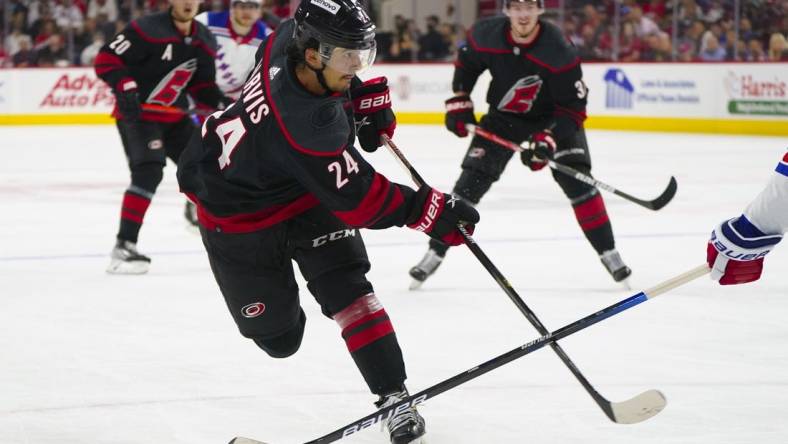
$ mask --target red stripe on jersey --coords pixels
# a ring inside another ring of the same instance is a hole
[[[570,70],[580,64],[580,60],[577,56],[573,61],[566,65],[562,67],[553,67],[535,57],[531,54],[525,54],[525,57],[534,63],[544,68],[548,69],[551,73],[556,74],[562,73]]]
[[[126,66],[122,59],[113,54],[106,52],[99,52],[96,57],[94,63],[94,67],[96,74],[100,76],[109,72],[120,69],[124,69]]]
[[[374,222],[372,219],[378,214],[384,205],[390,189],[392,185],[386,178],[376,172],[374,178],[365,196],[354,210],[346,211],[333,211],[334,215],[350,226],[362,228],[368,226]],[[390,206],[386,211],[390,211]]]
[[[373,224],[379,220],[384,218],[388,216],[395,211],[402,205],[403,205],[405,200],[399,187],[397,186],[393,186],[394,190],[394,195],[386,209],[381,216],[377,218],[372,222],[369,225]]]
[[[609,221],[609,219],[603,199],[601,195],[598,194],[590,199],[580,204],[573,207],[577,220],[584,232],[600,227]]]
[[[284,124],[280,113],[271,94],[270,79],[270,75],[263,75],[265,94],[270,99],[269,104],[272,111],[276,119],[282,133],[292,147],[299,151],[309,155],[321,157],[331,157],[339,155],[343,152],[347,144],[343,144],[339,147],[331,151],[314,151],[300,145],[296,142]],[[278,34],[273,32],[268,39],[264,53],[263,65],[265,68],[261,70],[264,74],[268,72],[270,64],[271,50],[274,42]]]
[[[352,353],[377,340],[394,333],[393,325],[387,317],[385,310],[381,310],[376,314],[375,318],[383,318],[382,322],[375,322],[375,319],[371,318],[365,320],[364,323],[369,323],[369,327],[360,326],[360,330],[345,338],[345,340],[348,350]]]
[[[587,119],[587,115],[584,111],[580,112],[562,106],[556,105],[554,113],[556,115],[563,114],[568,116],[574,120],[578,125],[578,126],[582,126],[583,122]]]
[[[502,49],[482,47],[480,46],[473,36],[473,30],[471,30],[467,33],[468,41],[471,45],[475,51],[482,52],[497,54],[510,54],[514,52],[510,49]]]
[[[198,220],[202,226],[211,231],[220,231],[230,233],[246,233],[260,230],[284,221],[300,214],[318,205],[319,201],[313,194],[306,194],[289,203],[282,205],[276,205],[256,212],[239,214],[224,217],[211,214],[202,204],[196,196],[190,193],[185,194],[196,204]]]
[[[783,162],[784,162],[788,163],[788,153],[786,153],[783,158]]]
[[[164,43],[185,43],[182,37],[155,38],[146,34],[135,20],[130,24],[142,39],[151,43],[157,43],[159,44]],[[197,38],[193,38],[191,44],[193,46],[201,48],[213,58],[216,58],[216,51],[207,46],[205,42]],[[195,37],[197,33],[196,21],[193,21],[190,33],[188,36],[182,36],[185,37]]]

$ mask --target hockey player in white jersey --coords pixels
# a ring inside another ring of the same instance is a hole
[[[261,20],[262,8],[262,0],[233,0],[229,11],[217,12],[204,12],[195,18],[208,27],[215,37],[219,48],[216,58],[216,82],[224,94],[234,99],[238,98],[246,78],[254,66],[255,54],[259,44],[273,31]]]
[[[711,277],[722,285],[741,284],[758,280],[761,276],[764,258],[782,238],[782,234],[788,231],[788,152],[777,166],[774,173],[766,187],[745,210],[741,216],[723,222],[713,230],[707,249],[707,262],[712,269]]]

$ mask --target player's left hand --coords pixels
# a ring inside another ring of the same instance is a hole
[[[527,166],[533,171],[538,171],[544,168],[547,164],[547,160],[552,160],[557,147],[555,140],[552,134],[549,130],[545,130],[533,134],[529,139],[529,149],[521,152],[521,160],[523,164]]]
[[[480,219],[479,214],[473,206],[454,195],[444,193],[425,185],[419,189],[412,209],[408,218],[407,226],[418,231],[422,231],[432,238],[439,240],[448,245],[453,246],[460,245],[466,241],[457,228],[458,224],[462,224],[470,235],[474,232],[475,225]]]
[[[754,281],[759,279],[762,272],[764,256],[782,239],[782,235],[766,235],[742,215],[741,217],[728,220],[723,222],[713,230],[707,246],[707,262],[711,270],[711,278],[723,285],[735,285]]]
[[[350,92],[353,103],[357,137],[360,145],[366,152],[373,152],[382,145],[381,135],[385,134],[389,137],[393,137],[396,126],[396,118],[391,108],[391,99],[386,77],[379,77],[367,81],[352,88]]]

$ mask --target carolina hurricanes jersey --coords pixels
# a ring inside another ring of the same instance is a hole
[[[383,228],[406,223],[415,200],[415,192],[406,186],[392,183],[373,169],[354,146],[355,134],[352,104],[348,94],[316,96],[307,91],[296,78],[293,64],[287,60],[286,49],[293,33],[294,21],[285,22],[262,43],[257,55],[257,62],[241,92],[241,97],[228,108],[209,117],[202,127],[202,140],[194,137],[180,158],[178,172],[179,187],[196,203],[199,222],[208,229],[226,232],[247,232],[262,229],[290,218],[321,204],[351,227]]]
[[[483,72],[489,69],[492,79],[486,96],[489,107],[489,114],[508,121],[513,127],[527,120],[529,128],[539,122],[543,128],[551,128],[558,139],[566,138],[581,128],[586,117],[587,89],[582,79],[580,60],[574,47],[563,35],[558,27],[541,19],[537,38],[530,45],[518,45],[513,41],[509,17],[493,17],[479,20],[468,33],[466,43],[460,50],[456,61],[452,90],[470,93]]]
[[[234,99],[238,98],[244,83],[255,64],[255,54],[259,45],[271,32],[264,22],[258,20],[246,36],[238,36],[231,27],[229,10],[224,12],[205,12],[197,16],[195,19],[207,26],[216,39],[218,46],[216,58],[216,82],[221,90],[228,96]]]
[[[744,213],[748,220],[749,220],[765,234],[780,234],[788,232],[788,152],[778,164],[774,173],[766,187],[747,208]]]
[[[222,97],[222,92],[216,87],[214,58],[216,54],[216,41],[207,28],[194,20],[189,36],[182,35],[175,26],[168,11],[143,17],[131,22],[107,44],[102,47],[95,60],[95,70],[98,76],[117,91],[121,84],[127,84],[131,79],[136,84],[141,103],[188,109],[187,93],[197,101],[215,109]],[[179,120],[183,114],[150,112],[143,110],[142,119],[156,121]],[[123,118],[115,112],[116,117]]]

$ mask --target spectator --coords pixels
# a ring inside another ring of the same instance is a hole
[[[5,45],[3,41],[2,36],[0,36],[0,68],[3,68],[7,66],[10,62],[9,54],[6,53],[5,48],[4,50]]]
[[[391,61],[412,61],[414,57],[416,48],[416,44],[410,23],[410,21],[404,19],[400,14],[395,17],[395,31],[390,49]]]
[[[749,40],[748,45],[749,54],[747,60],[753,62],[762,62],[768,60],[765,51],[764,51],[762,42],[758,38],[753,38]]]
[[[657,22],[666,17],[667,8],[665,4],[665,0],[651,0],[643,6],[643,12],[653,20]]]
[[[275,12],[275,8],[278,8],[275,4],[280,2],[276,2],[273,0],[263,0],[262,11],[262,16],[261,18],[266,25],[272,29],[276,29],[283,19]]]
[[[63,30],[72,29],[76,30],[82,28],[84,17],[83,13],[73,0],[62,0],[62,3],[55,5],[53,17],[58,27]]]
[[[35,49],[37,50],[48,43],[49,38],[57,32],[57,28],[53,19],[43,18],[38,20],[34,26],[34,31],[32,32],[34,36],[33,40]]]
[[[439,18],[435,15],[429,15],[426,19],[427,32],[420,37],[418,41],[419,48],[418,55],[419,60],[428,61],[445,60],[449,53],[449,44],[445,41],[444,36],[437,31],[440,24]]]
[[[99,51],[102,46],[104,45],[105,41],[102,33],[96,31],[93,35],[93,42],[82,50],[80,56],[80,64],[83,66],[93,66],[95,58]]]
[[[771,35],[769,40],[768,59],[770,61],[788,61],[788,52],[785,50],[788,49],[788,45],[786,41],[786,37],[781,33],[775,33]]]
[[[32,47],[32,40],[30,36],[24,33],[24,15],[20,14],[15,14],[12,20],[12,30],[5,40],[5,50],[9,57],[13,57],[21,48],[21,41],[27,41],[28,45],[27,46],[28,48]]]
[[[707,32],[704,36],[703,48],[699,55],[699,60],[706,62],[715,62],[724,61],[726,56],[726,49],[719,45],[719,41],[713,33]]]
[[[61,67],[69,66],[70,64],[68,55],[64,45],[62,34],[53,34],[48,38],[47,42],[37,53],[37,66],[44,67],[50,67],[54,66]]]
[[[87,15],[90,18],[97,19],[99,15],[104,17],[104,21],[115,22],[118,18],[118,9],[115,0],[90,0]]]
[[[12,62],[14,67],[28,67],[35,66],[36,59],[36,55],[32,48],[32,44],[30,40],[20,40],[20,45],[19,49],[12,57]]]
[[[659,33],[660,29],[653,20],[643,14],[643,10],[638,6],[636,6],[631,8],[627,16],[628,22],[632,24],[635,36],[640,39]]]
[[[679,46],[684,47],[684,52],[688,52],[693,58],[699,51],[700,41],[705,29],[703,22],[699,20],[695,20],[679,39]]]
[[[623,62],[632,62],[640,60],[641,52],[641,42],[636,33],[634,24],[630,21],[626,21],[622,27],[622,33],[619,48],[619,60]]]

